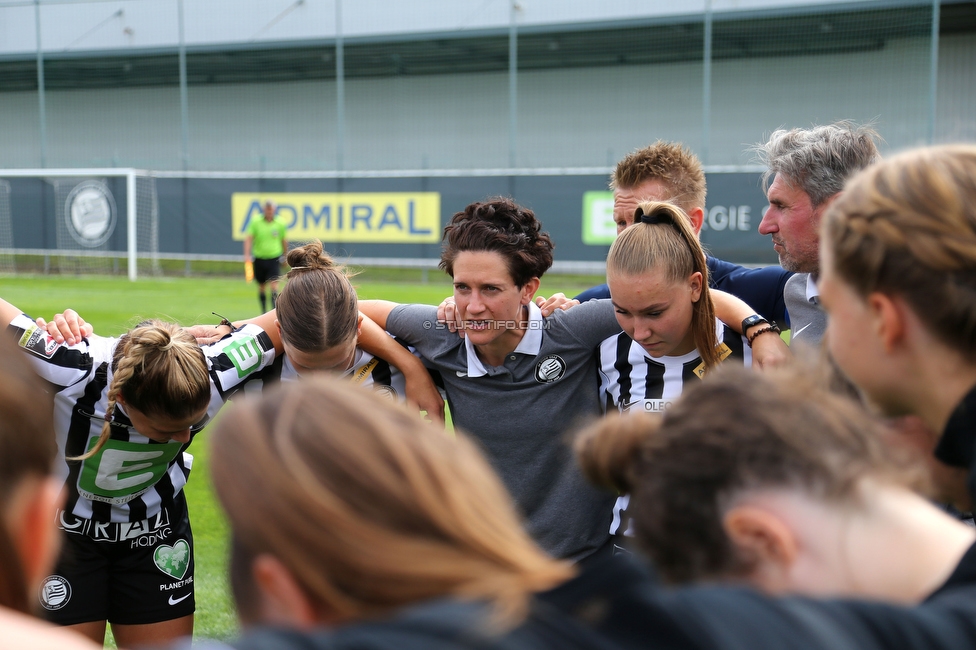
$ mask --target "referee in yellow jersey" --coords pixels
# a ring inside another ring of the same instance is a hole
[[[277,295],[277,281],[280,274],[279,260],[288,249],[286,227],[285,221],[276,215],[277,205],[270,200],[263,203],[263,219],[254,219],[249,223],[244,241],[244,263],[253,262],[253,275],[259,285],[259,299],[262,313],[268,311],[265,285],[271,283],[271,309],[275,307]]]

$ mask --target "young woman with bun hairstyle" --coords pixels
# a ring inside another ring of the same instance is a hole
[[[230,392],[254,373],[271,364],[281,349],[277,333],[255,324],[244,325],[219,342],[202,347],[177,324],[146,320],[119,338],[87,337],[72,345],[61,343],[14,306],[0,299],[0,318],[35,371],[52,386],[58,458],[56,472],[66,496],[62,509],[51,515],[60,525],[63,548],[53,574],[46,578],[38,595],[47,617],[55,623],[72,626],[96,642],[102,642],[109,621],[118,644],[126,646],[162,642],[192,633],[194,602],[193,542],[183,490],[193,461],[186,449],[195,435],[220,408]]]
[[[357,295],[344,268],[336,264],[324,250],[320,241],[314,241],[288,251],[287,260],[291,270],[286,274],[287,282],[277,298],[276,323],[285,353],[278,363],[261,373],[260,377],[266,386],[281,381],[291,381],[311,372],[328,371],[340,373],[354,383],[370,388],[381,395],[402,401],[408,396],[434,419],[443,420],[443,401],[421,361],[359,312]],[[359,340],[365,329],[364,345],[382,354],[375,356],[359,346]],[[257,383],[249,382],[247,390],[252,390]]]
[[[676,205],[663,202],[642,202],[637,208],[633,226],[622,231],[612,245],[607,258],[607,280],[617,320],[624,331],[605,340],[599,345],[601,397],[606,412],[663,413],[688,386],[697,383],[722,361],[728,359],[747,366],[752,362],[750,340],[736,333],[716,318],[710,292],[705,254],[686,214]],[[610,529],[616,547],[627,547],[622,535],[630,535],[627,512],[629,496],[623,493],[616,501]]]
[[[821,299],[830,316],[826,340],[839,366],[873,403],[890,415],[914,414],[941,437],[933,441],[935,457],[958,472],[940,472],[940,497],[952,499],[965,511],[971,510],[976,494],[976,217],[976,145],[948,145],[910,151],[875,164],[854,177],[824,216],[821,250]],[[968,489],[962,474],[969,470]]]
[[[639,548],[649,556],[666,582],[673,584],[708,581],[747,583],[774,594],[795,593],[819,596],[856,596],[908,603],[919,602],[943,585],[973,546],[976,533],[912,490],[925,483],[921,470],[895,455],[884,445],[882,426],[855,402],[819,388],[806,372],[790,371],[758,374],[728,366],[687,391],[662,417],[613,416],[596,424],[577,437],[576,449],[585,473],[596,484],[631,494],[630,511]]]

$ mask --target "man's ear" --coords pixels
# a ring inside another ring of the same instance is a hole
[[[817,223],[818,223],[831,204],[844,193],[840,191],[822,201],[813,211],[813,216]]]
[[[253,577],[260,594],[260,623],[266,625],[277,625],[301,629],[308,629],[320,624],[315,607],[288,568],[275,557],[269,554],[261,554],[254,558],[252,566]]]
[[[541,283],[540,279],[537,277],[533,277],[522,286],[521,291],[521,305],[527,305],[531,302]]]
[[[688,213],[691,222],[692,228],[696,236],[700,236],[700,232],[703,226],[704,216],[704,210],[700,206]]]
[[[778,517],[764,509],[753,506],[744,505],[731,508],[723,517],[723,526],[737,553],[755,563],[749,580],[761,588],[774,593],[786,591],[789,586],[787,580],[790,570],[796,561],[799,553],[798,541],[789,527]]]
[[[866,304],[872,319],[873,333],[881,343],[885,351],[889,353],[902,343],[906,332],[907,319],[904,310],[908,308],[902,301],[894,299],[890,296],[880,292],[874,292],[867,296]]]

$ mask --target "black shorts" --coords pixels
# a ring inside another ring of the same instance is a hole
[[[268,259],[256,258],[253,261],[254,278],[260,284],[264,284],[269,281],[279,279],[280,273],[279,258]]]
[[[195,611],[193,541],[183,492],[176,497],[174,506],[145,521],[130,523],[101,523],[75,517],[69,513],[59,512],[63,546],[54,573],[43,581],[38,596],[45,618],[62,626],[104,620],[112,623],[128,625],[157,623],[190,615]]]

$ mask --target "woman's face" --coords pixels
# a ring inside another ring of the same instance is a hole
[[[493,251],[461,251],[454,260],[454,295],[457,308],[464,325],[464,333],[475,346],[483,346],[510,339],[516,343],[522,337],[523,307],[530,302],[538,286],[538,279],[534,278],[523,286],[518,288],[512,277],[505,259],[500,253]]]
[[[321,371],[342,373],[353,365],[358,338],[354,336],[347,342],[322,351],[310,352],[299,350],[285,341],[282,341],[284,352],[298,373],[302,375]]]
[[[208,410],[206,406],[196,413],[186,417],[171,417],[164,414],[149,415],[130,405],[125,404],[124,399],[120,397],[119,401],[123,406],[127,415],[136,431],[147,438],[161,443],[177,442],[183,444],[189,443],[192,437],[192,432],[199,429],[198,425],[205,420]]]
[[[608,283],[618,322],[623,330],[643,348],[653,358],[687,354],[695,349],[692,321],[694,304],[701,298],[702,276],[699,272],[692,273],[686,280],[671,281],[659,266],[639,275],[608,275]]]
[[[897,405],[901,402],[890,394],[889,379],[894,378],[885,362],[887,357],[884,347],[877,335],[877,318],[866,301],[836,273],[833,263],[833,257],[828,244],[821,247],[821,275],[818,284],[821,304],[829,315],[827,330],[825,336],[829,352],[838,366],[851,381],[858,386],[871,401],[891,415],[900,415],[903,408]]]

